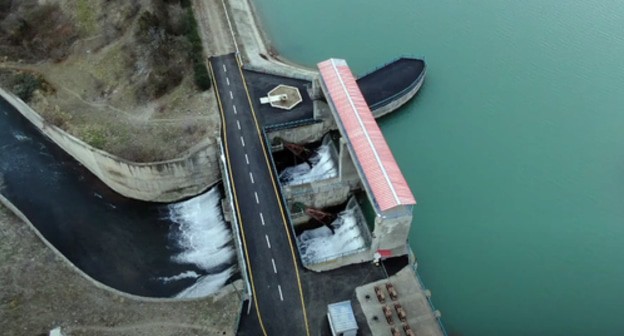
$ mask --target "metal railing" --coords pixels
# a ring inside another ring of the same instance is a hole
[[[246,286],[246,291],[251,303],[253,293],[247,271],[247,266],[246,261],[241,251],[244,247],[241,238],[241,234],[239,228],[239,224],[235,206],[234,205],[234,197],[231,188],[231,183],[228,171],[228,163],[226,159],[225,150],[221,138],[218,139],[220,151],[220,157],[222,165],[224,169],[223,174],[224,184],[225,184],[224,188],[226,191],[229,201],[229,205],[232,212],[231,218],[232,220],[232,226],[236,236],[238,244],[237,253],[237,257]]]
[[[266,131],[262,130],[263,146],[267,149],[267,153],[269,153],[268,159],[271,165],[271,169],[273,170],[273,176],[275,185],[277,189],[278,197],[280,197],[282,206],[281,207],[288,222],[290,233],[291,238],[294,239],[294,244],[297,248],[300,261],[301,251],[298,244],[297,244],[295,232],[292,219],[291,217],[290,210],[287,205],[288,204],[281,189],[281,186],[277,174],[277,170],[272,156],[270,150],[269,144],[270,144]]]
[[[264,127],[265,131],[268,132],[272,132],[285,129],[298,127],[322,122],[321,120],[317,120],[313,118],[305,118],[307,119],[303,119],[292,121],[276,124],[272,124]]]

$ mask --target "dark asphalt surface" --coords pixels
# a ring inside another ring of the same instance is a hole
[[[425,69],[425,62],[419,59],[405,58],[401,58],[380,68],[358,79],[357,82],[364,97],[371,109],[382,106],[374,106],[407,88],[416,81]]]
[[[270,152],[259,135],[260,126],[256,124],[239,66],[234,54],[211,58],[210,63],[221,103],[225,134],[224,141],[231,180],[235,189],[235,204],[238,208],[239,222],[254,294],[253,299],[261,329],[268,335],[309,335],[298,275],[299,269],[294,242],[292,248],[289,239],[290,227],[283,216],[275,181],[272,176],[267,156]],[[244,321],[253,325],[253,319]]]
[[[260,119],[259,121],[263,127],[274,127],[278,125],[301,121],[302,120],[313,120],[313,104],[308,94],[306,85],[311,85],[311,82],[292,78],[273,75],[248,70],[244,70],[244,73],[255,110],[259,115]],[[297,87],[302,97],[302,102],[290,110],[283,110],[272,107],[268,104],[259,104],[260,97],[266,97],[268,92],[281,84]]]

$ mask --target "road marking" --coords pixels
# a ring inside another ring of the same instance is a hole
[[[240,136],[241,142],[243,147],[245,147],[245,143],[243,137],[244,136]]]
[[[249,165],[250,163],[248,157],[248,156],[246,153],[245,156],[246,164]]]
[[[272,259],[272,263],[273,269],[275,274],[277,274],[277,271],[275,262],[273,258]]]
[[[231,106],[233,107],[234,114],[237,114],[237,109],[235,105]]]
[[[227,68],[226,68],[225,64],[221,65],[223,66],[223,71],[226,72],[227,72]]]
[[[262,148],[264,155],[265,161],[270,174],[273,187],[281,211],[282,223],[287,236],[293,264],[297,281],[297,285],[299,294],[306,332],[306,336],[310,336],[309,323],[307,316],[307,313],[300,276],[297,266],[297,263],[290,232],[288,228],[283,204],[278,195],[277,187],[275,181],[276,181],[270,165],[267,151],[264,145]],[[246,94],[251,113],[256,126],[257,134],[260,143],[263,143],[259,122],[255,112],[242,68],[242,64],[240,59],[236,58],[239,72]],[[258,307],[256,305],[257,311],[259,315]],[[260,316],[259,319],[261,321]]]
[[[262,213],[258,214],[260,215],[261,222],[263,226],[265,225],[265,221],[263,217],[263,214]]]
[[[241,130],[241,126],[239,120],[236,121],[237,123],[238,130]]]
[[[252,184],[256,184],[255,183],[252,172],[249,172],[250,179]]]
[[[228,77],[226,77],[226,82],[229,87],[230,83],[230,82]]]
[[[266,241],[269,249],[271,249],[271,246],[270,241],[268,235],[265,234]]]
[[[229,91],[229,95],[231,99],[233,99],[233,95],[232,91]]]
[[[254,192],[256,203],[259,204],[259,200],[257,192]]]
[[[251,293],[253,297],[257,297],[257,293],[255,288],[252,267],[250,261],[247,240],[241,218],[240,211],[239,202],[236,196],[237,195],[235,183],[233,180],[233,175],[231,165],[227,165],[227,171],[232,183],[234,203],[236,209],[236,213],[239,223],[240,230],[242,237],[242,241],[245,258],[247,262],[250,281],[246,284],[251,287]],[[227,126],[225,114],[221,100],[213,69],[212,62],[208,62],[211,74],[213,74],[212,79],[213,86],[215,89],[217,100],[219,107],[223,128],[223,132],[227,135]],[[262,318],[257,300],[250,300],[250,305],[252,301],[256,307],[256,312],[263,335],[267,336],[267,334],[262,321]],[[231,162],[229,152],[228,140],[226,136],[223,139],[226,159],[228,163]]]
[[[284,301],[282,292],[281,285],[278,285],[278,289],[281,302],[282,301]]]

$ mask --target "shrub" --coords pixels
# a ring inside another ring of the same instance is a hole
[[[211,86],[211,80],[204,62],[203,45],[198,31],[198,27],[191,7],[188,6],[186,18],[186,36],[191,45],[190,57],[193,63],[194,79],[196,86],[203,91],[208,90]]]
[[[19,73],[14,77],[11,90],[19,97],[26,102],[29,102],[33,95],[34,91],[42,87],[42,82],[41,78],[31,73]]]
[[[99,149],[103,149],[107,142],[106,130],[100,126],[96,125],[87,125],[81,132],[81,139],[90,145],[94,147]]]
[[[211,85],[211,79],[208,72],[206,67],[205,64],[201,63],[195,63],[194,66],[194,77],[195,83],[198,87],[200,90],[204,91],[210,89]]]

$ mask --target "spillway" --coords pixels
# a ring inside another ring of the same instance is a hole
[[[54,247],[85,273],[101,283],[128,293],[151,297],[200,296],[213,292],[238,275],[230,233],[223,221],[218,205],[221,196],[218,185],[204,194],[177,204],[161,204],[137,201],[120,196],[106,186],[81,165],[45,137],[6,102],[0,99],[0,193],[16,206]],[[200,234],[205,229],[213,235]]]

